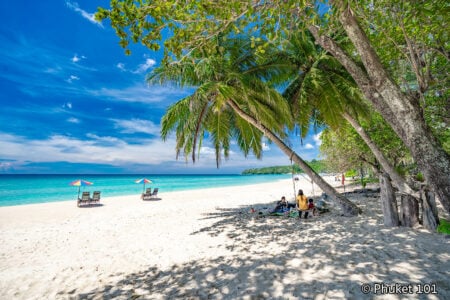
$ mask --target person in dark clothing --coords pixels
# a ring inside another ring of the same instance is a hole
[[[283,195],[281,199],[281,200],[276,203],[276,207],[273,209],[272,213],[275,212],[283,212],[288,210],[288,202],[287,202],[285,197]]]

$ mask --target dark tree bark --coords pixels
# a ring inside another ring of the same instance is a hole
[[[399,221],[398,210],[395,192],[391,184],[389,176],[385,173],[381,173],[379,176],[380,182],[380,197],[381,205],[383,213],[384,221],[384,225],[390,227],[394,227],[399,226]]]
[[[401,225],[407,227],[413,227],[419,224],[419,204],[418,200],[413,197],[409,195],[401,195],[400,219]]]
[[[316,42],[338,59],[354,79],[365,96],[381,114],[409,149],[414,159],[423,173],[427,182],[435,192],[445,209],[450,213],[450,157],[443,149],[439,142],[433,135],[422,116],[420,106],[417,99],[402,92],[392,79],[384,68],[378,56],[372,47],[369,40],[348,7],[344,7],[340,13],[340,21],[349,38],[355,47],[364,65],[364,69],[358,66],[352,58],[331,38],[320,34],[319,29],[315,26],[310,26],[309,30],[315,38]],[[343,5],[337,1],[330,1],[334,5]]]
[[[434,193],[428,190],[424,190],[423,208],[422,221],[423,226],[428,229],[435,232],[439,223],[438,213],[436,205]]]
[[[239,116],[254,126],[259,130],[274,143],[291,159],[300,166],[300,167],[311,179],[315,183],[337,203],[345,216],[354,216],[361,213],[361,209],[345,197],[339,193],[318,174],[299,156],[289,147],[275,134],[256,119],[241,109],[238,104],[231,100],[228,100],[227,103]]]

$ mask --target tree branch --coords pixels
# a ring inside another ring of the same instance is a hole
[[[314,37],[316,41],[316,43],[329,52],[343,65],[353,78],[367,99],[373,104],[376,109],[386,116],[389,116],[392,120],[396,120],[396,118],[392,111],[378,92],[375,86],[368,76],[366,72],[359,66],[356,63],[333,39],[325,35],[321,35],[317,26],[312,25],[308,27],[308,29]],[[403,136],[406,134],[402,131]]]

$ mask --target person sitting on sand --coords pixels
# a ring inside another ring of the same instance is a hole
[[[327,202],[322,199],[324,198],[317,200],[315,206],[316,209],[319,214],[325,213],[330,211],[328,207],[328,206]]]
[[[308,209],[313,215],[314,216],[318,215],[317,214],[317,210],[313,202],[314,201],[311,197],[308,201],[309,202],[308,205]]]
[[[272,213],[279,212],[283,212],[287,210],[288,208],[288,204],[286,200],[285,196],[282,196],[280,202],[279,200],[276,204],[276,206],[273,210]]]
[[[302,189],[299,189],[298,194],[298,195],[296,198],[297,203],[297,207],[299,214],[299,219],[301,219],[302,213],[303,211],[304,213],[304,218],[307,219],[308,215],[308,202],[307,198],[304,194]]]

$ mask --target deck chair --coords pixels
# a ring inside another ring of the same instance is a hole
[[[153,192],[152,194],[151,192],[150,198],[156,198],[156,197],[158,193],[159,188],[155,188]]]
[[[99,202],[101,197],[100,196],[101,192],[99,191],[95,191],[93,192],[93,196],[90,200],[90,203],[95,203],[95,204]]]
[[[158,188],[155,188],[153,192],[149,194],[146,194],[148,193],[142,195],[142,200],[148,200],[152,199],[156,197],[158,193]]]
[[[151,188],[147,188],[145,192],[146,193],[142,193],[141,198],[142,200],[146,200],[151,198],[152,193],[151,192]]]
[[[81,198],[78,198],[78,206],[80,206],[84,204],[88,204],[90,200],[90,192],[83,192]]]

